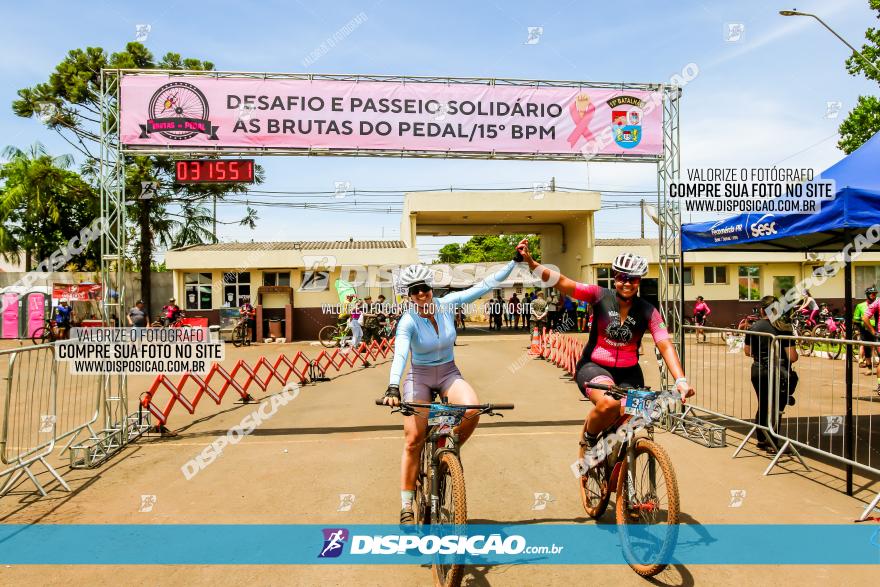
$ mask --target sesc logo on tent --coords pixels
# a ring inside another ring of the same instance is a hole
[[[750,228],[752,237],[756,237],[765,236],[777,234],[777,230],[775,226],[776,222],[774,221],[767,223],[759,223],[753,224]]]
[[[450,535],[442,536],[428,535],[424,536],[402,535],[366,536],[360,535],[352,536],[350,554],[405,554],[416,549],[420,554],[431,555],[437,554],[446,555],[456,554],[483,555],[489,554],[510,555],[521,554],[526,548],[526,539],[519,535],[511,535],[504,538],[497,533],[487,536],[480,535],[468,536]]]

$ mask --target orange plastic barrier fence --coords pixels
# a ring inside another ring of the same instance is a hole
[[[147,392],[142,395],[141,406],[150,412],[160,425],[164,425],[175,405],[180,404],[192,415],[201,399],[205,394],[219,405],[227,391],[231,388],[246,402],[254,399],[248,391],[253,383],[265,392],[271,382],[276,381],[283,386],[292,380],[302,384],[327,380],[326,374],[331,370],[340,371],[347,367],[366,367],[369,359],[387,358],[393,352],[394,342],[394,338],[359,344],[357,353],[351,349],[321,350],[313,360],[300,350],[291,357],[280,355],[272,363],[265,357],[261,357],[252,365],[244,359],[238,360],[230,372],[218,363],[213,363],[206,376],[185,372],[176,384],[165,374],[157,375]],[[155,394],[164,388],[170,395],[165,405],[161,406],[155,402]],[[190,399],[186,394],[188,386],[193,394]]]

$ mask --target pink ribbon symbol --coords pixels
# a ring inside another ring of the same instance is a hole
[[[582,116],[578,111],[576,105],[576,101],[572,101],[569,107],[569,111],[572,118],[575,123],[575,128],[567,139],[572,149],[582,135],[588,141],[593,137],[593,133],[589,129],[589,125],[595,112],[595,107],[592,101],[589,103],[587,108]]]

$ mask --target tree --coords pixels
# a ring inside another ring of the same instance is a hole
[[[880,99],[875,96],[859,96],[856,105],[839,127],[841,137],[838,145],[844,152],[848,154],[854,151],[876,133],[880,131]],[[863,75],[868,79],[880,84],[880,30],[872,27],[867,29],[865,36],[867,43],[863,44],[860,52],[861,56],[853,54],[846,61],[846,70],[853,76]],[[869,0],[870,8],[877,11],[877,18],[880,19],[880,0]]]
[[[470,238],[466,243],[460,244],[453,243],[445,245],[438,252],[438,262],[445,263],[472,263],[506,261],[511,259],[516,245],[524,238],[529,237],[529,247],[536,260],[540,260],[540,237],[521,234],[514,234],[510,235],[477,235]]]
[[[70,170],[74,160],[68,155],[52,157],[41,143],[34,143],[27,152],[12,146],[6,147],[2,155],[9,161],[0,168],[0,253],[9,261],[25,252],[25,268],[29,271],[57,250],[62,248],[99,214],[98,200],[94,189],[74,171]],[[99,244],[93,243],[71,260],[71,265],[78,269],[95,269],[99,260]]]
[[[109,55],[99,46],[71,50],[46,81],[29,88],[20,89],[12,107],[15,114],[22,117],[37,117],[49,128],[55,131],[83,157],[83,176],[97,185],[99,165],[97,156],[99,144],[101,70],[121,68],[196,70],[214,70],[213,62],[181,58],[180,54],[168,52],[158,62],[142,43],[127,43],[124,51]],[[176,185],[173,180],[174,165],[172,159],[156,156],[126,158],[125,181],[126,197],[131,202],[126,211],[128,218],[138,226],[134,252],[141,275],[142,297],[149,304],[150,294],[150,270],[156,246],[173,246],[179,243],[194,244],[212,240],[212,235],[205,230],[205,209],[201,204],[212,199],[222,200],[230,194],[247,192],[248,187],[242,184],[220,185]],[[147,181],[159,184],[156,198],[140,199],[142,183]],[[239,223],[254,228],[257,217],[254,210],[249,208]],[[263,170],[257,166],[255,173],[257,183],[263,183]]]

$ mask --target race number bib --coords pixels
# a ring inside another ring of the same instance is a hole
[[[429,410],[428,424],[432,426],[439,425],[446,425],[452,427],[458,425],[464,417],[464,410],[453,408],[439,404],[433,404]]]
[[[628,390],[624,406],[626,414],[635,415],[641,415],[646,418],[650,418],[651,412],[653,408],[653,401],[655,394],[649,391],[633,390]]]

